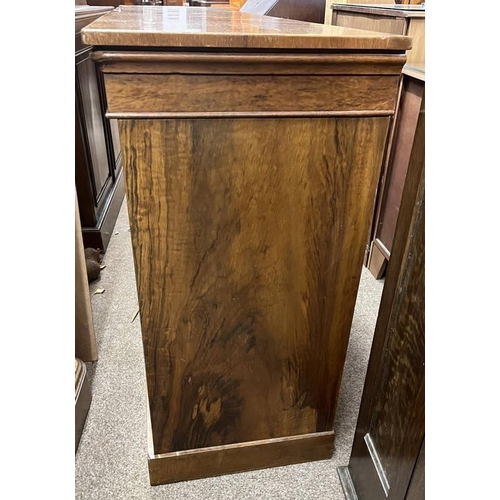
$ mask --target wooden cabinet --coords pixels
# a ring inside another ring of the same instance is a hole
[[[94,7],[83,5],[75,8],[75,177],[84,245],[100,249],[105,251],[113,229],[124,195],[124,184],[122,174],[118,126],[116,120],[108,120],[105,116],[104,90],[101,76],[96,70],[96,66],[90,57],[92,47],[83,44],[81,38],[81,29],[105,13],[111,11],[114,7]]]
[[[408,51],[408,64],[419,63],[425,63],[425,8],[420,5],[404,5],[398,4],[388,5],[356,4],[358,5],[335,3],[331,4],[332,14],[331,24],[338,26],[412,36],[412,49]]]
[[[425,283],[425,185],[424,174],[425,152],[424,140],[425,132],[425,117],[419,113],[401,206],[399,213],[392,252],[381,301],[349,465],[338,470],[348,500],[424,500],[424,470],[425,456],[424,427],[425,405]]]
[[[371,273],[378,279],[383,277],[391,254],[397,218],[402,200],[403,192],[415,137],[418,119],[425,114],[425,73],[423,65],[405,65],[403,72],[400,97],[395,120],[390,138],[386,159],[378,190],[374,216],[374,220],[369,245],[369,254],[367,258],[367,265]]]
[[[334,439],[333,422],[368,232],[390,119],[395,109],[399,79],[410,39],[212,8],[168,7],[123,7],[84,29],[84,40],[94,45],[94,56],[104,77],[109,118],[119,119],[144,350],[149,407],[150,451],[149,467],[151,484],[158,484],[331,457]]]

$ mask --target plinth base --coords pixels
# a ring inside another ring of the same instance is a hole
[[[227,474],[312,461],[330,459],[333,453],[334,431],[329,431],[258,441],[254,441],[175,452],[152,456],[148,461],[151,486],[174,482],[197,479]]]

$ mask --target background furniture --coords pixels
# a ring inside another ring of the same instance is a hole
[[[409,163],[414,143],[418,118],[425,115],[425,70],[422,64],[404,65],[401,86],[401,92],[392,135],[387,152],[376,201],[372,231],[370,237],[367,265],[371,273],[378,279],[382,278],[385,274],[386,266],[391,254],[395,230]]]
[[[412,36],[412,49],[407,52],[407,63],[402,79],[395,119],[391,125],[377,197],[370,234],[368,239],[365,263],[377,279],[384,277],[390,254],[410,154],[419,113],[424,113],[425,107],[423,98],[425,82],[425,10],[419,5],[382,5],[333,3],[332,8],[332,24],[335,25]]]
[[[75,113],[76,117],[75,128],[75,178],[84,246],[106,250],[125,193],[121,164],[121,154],[116,120],[109,121],[105,117],[105,108],[102,79],[96,72],[95,63],[90,59],[91,47],[83,44],[81,38],[81,29],[105,13],[110,12],[114,7],[100,7],[81,5],[75,7]]]
[[[75,359],[75,454],[76,452],[81,438],[92,399],[89,381],[87,375],[86,364],[79,359]]]
[[[75,356],[84,361],[89,362],[97,360],[97,349],[90,298],[89,288],[85,260],[84,250],[77,199],[75,198]]]
[[[392,253],[385,282],[364,388],[352,451],[348,467],[339,468],[339,473],[347,500],[424,500],[424,475],[425,453],[424,429],[425,401],[425,284],[425,182],[424,178],[425,150],[425,119],[423,114],[419,114],[402,202],[399,214]]]
[[[407,64],[425,63],[425,9],[418,5],[406,5],[394,4],[380,5],[360,4],[354,5],[348,4],[334,3],[331,6],[332,16],[331,24],[334,25],[367,30],[411,36],[413,40],[412,49],[407,52]]]
[[[84,41],[94,45],[94,56],[104,76],[109,118],[119,119],[139,301],[149,401],[150,454],[149,467],[151,484],[155,484],[327,458],[332,454],[334,435],[332,428],[371,215],[390,119],[394,112],[400,76],[409,39],[212,8],[152,7],[146,9],[130,6],[99,19],[83,30]]]
[[[332,3],[339,4],[359,4],[361,3],[366,5],[375,4],[380,4],[378,5],[387,4],[393,4],[396,2],[393,0],[367,0],[363,1],[357,0],[337,0],[333,3],[332,0],[325,0],[325,14],[324,23],[328,25],[332,24]]]
[[[241,7],[240,11],[253,13],[288,19],[292,19],[317,23],[323,23],[324,20],[325,6],[324,0],[249,0]]]

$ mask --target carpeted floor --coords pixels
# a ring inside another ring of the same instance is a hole
[[[364,267],[353,323],[334,429],[336,433],[335,450],[332,459],[328,460],[153,487],[149,485],[147,462],[146,421],[146,392],[139,317],[132,321],[137,308],[137,299],[127,211],[124,203],[104,260],[106,266],[99,279],[91,285],[91,295],[98,346],[99,361],[88,366],[92,389],[93,400],[75,460],[75,498],[89,500],[129,499],[210,500],[282,499],[291,500],[340,500],[344,499],[336,468],[348,463],[366,370],[383,284],[376,281]],[[105,288],[105,293],[92,295],[97,288]]]

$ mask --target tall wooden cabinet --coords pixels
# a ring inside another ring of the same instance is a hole
[[[101,75],[96,70],[96,65],[90,57],[92,47],[82,43],[81,29],[104,14],[113,10],[114,7],[98,7],[82,5],[75,8],[75,181],[78,199],[84,246],[98,248],[105,251],[112,233],[119,210],[124,198],[124,184],[122,175],[121,154],[117,121],[106,119],[104,89]]]
[[[349,466],[338,468],[347,500],[424,500],[425,434],[425,203],[425,182],[424,177],[425,149],[424,145],[425,119],[421,113],[418,119],[401,206],[396,227],[392,253],[385,282],[365,383]]]
[[[379,171],[409,39],[214,8],[130,6],[99,19],[83,30],[84,39],[95,46],[94,56],[105,79],[108,117],[119,119],[140,311],[149,405],[150,452],[149,467],[151,484],[156,484],[332,457],[334,437],[333,423]]]

